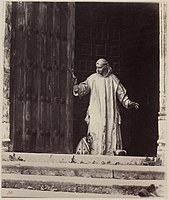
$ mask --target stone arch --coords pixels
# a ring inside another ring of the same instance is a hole
[[[167,93],[166,88],[167,84],[166,83],[168,77],[169,79],[167,72],[167,4],[165,3],[159,3],[159,14],[160,18],[159,22],[160,32],[159,38],[160,44],[160,63],[159,86],[160,89],[159,94],[159,101],[160,99],[158,123],[159,129],[158,133],[159,137],[158,142],[157,156],[162,157],[162,159],[164,159],[166,148],[166,143],[167,135],[166,133],[167,129],[167,125],[166,106],[167,108],[166,101],[166,97]],[[1,83],[1,88],[3,88],[2,103],[1,108],[2,106],[2,120],[1,135],[3,143],[3,150],[7,152],[9,146],[10,140],[10,119],[9,106],[10,102],[9,98],[10,84],[10,50],[11,28],[11,20],[10,16],[11,10],[11,4],[9,1],[5,6],[1,4],[4,7],[1,9],[6,9],[6,13],[5,18],[1,17],[1,21],[5,28],[1,30],[1,38],[5,37],[4,38],[4,46],[3,50],[4,54],[4,59],[3,64],[1,60],[1,66],[3,66],[3,73],[1,73],[1,80],[3,80]]]

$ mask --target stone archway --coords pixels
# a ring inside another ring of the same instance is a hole
[[[163,3],[160,3],[159,5],[160,25],[159,23],[160,30],[160,34],[159,38],[160,44],[160,69],[159,80],[160,96],[159,115],[158,119],[159,133],[158,145],[157,154],[158,156],[163,158],[163,160],[165,155],[164,153],[166,149],[166,136],[167,138],[166,129],[167,122],[166,109],[166,86],[167,86],[166,82],[168,74],[167,73],[167,66],[166,62],[167,58],[167,10],[167,4]],[[4,52],[4,62],[1,66],[3,65],[3,73],[1,74],[3,82],[2,81],[1,87],[3,87],[3,92],[2,105],[3,109],[2,114],[2,122],[1,135],[4,146],[3,150],[7,151],[9,146],[10,138],[10,119],[9,106],[10,100],[9,102],[10,80],[10,49],[11,27],[11,21],[10,17],[11,9],[11,3],[7,3],[6,11],[6,15],[5,19],[1,18],[2,22],[5,26],[5,30],[3,30],[3,28],[1,32],[2,38],[5,34]]]

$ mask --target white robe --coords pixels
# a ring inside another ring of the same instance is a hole
[[[85,119],[88,125],[88,132],[92,137],[93,139],[91,151],[91,154],[108,155],[114,155],[115,150],[122,150],[122,142],[121,133],[120,129],[121,119],[119,111],[118,101],[122,103],[122,104],[126,109],[131,101],[128,98],[126,90],[120,82],[118,78],[112,73],[106,77],[104,77],[97,73],[95,73],[90,76],[83,82],[79,84],[79,89],[78,96],[83,96],[90,92],[90,100],[86,118]]]

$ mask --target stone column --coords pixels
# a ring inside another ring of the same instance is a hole
[[[166,105],[166,92],[167,82],[166,84],[167,76],[166,78],[167,74],[167,4],[163,3],[160,3],[159,6],[159,17],[160,15],[159,21],[160,35],[159,39],[160,49],[160,60],[159,79],[160,88],[159,99],[160,104],[159,107],[158,125],[159,129],[159,138],[157,142],[158,144],[157,153],[157,157],[158,157],[163,161],[163,165],[166,160],[165,158],[166,156],[166,152],[167,128]]]
[[[2,151],[8,151],[8,149],[10,141],[10,116],[9,112],[10,106],[10,101],[9,97],[10,91],[10,59],[11,41],[11,10],[12,4],[9,2],[7,2],[5,6],[4,4],[5,13],[4,28],[5,28],[4,39],[4,49],[3,68],[3,86],[2,105],[2,126],[1,130],[2,144]]]

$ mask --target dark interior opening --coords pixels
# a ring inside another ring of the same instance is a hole
[[[127,89],[130,99],[139,103],[141,108],[138,111],[132,110],[127,110],[121,107],[122,124],[121,128],[122,132],[123,144],[124,149],[128,151],[128,155],[137,156],[155,156],[157,150],[158,128],[159,92],[159,5],[156,3],[105,3],[76,3],[75,12],[75,73],[79,82],[84,80],[95,71],[95,63],[97,59],[103,57],[107,59],[112,67],[114,73],[118,76],[122,83]],[[74,147],[74,151],[80,139],[86,135],[87,127],[84,120],[88,104],[89,96],[81,98],[74,98],[74,136],[73,141]]]

